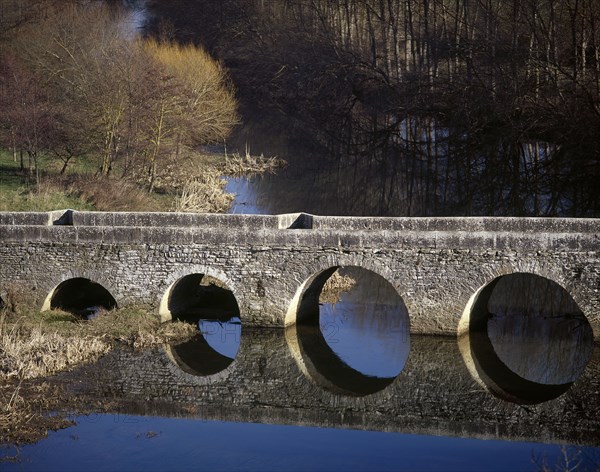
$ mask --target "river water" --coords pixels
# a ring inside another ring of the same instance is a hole
[[[588,322],[567,292],[544,278],[521,274],[498,279],[484,290],[470,311],[470,330],[459,339],[410,335],[410,316],[395,289],[375,273],[345,267],[341,273],[350,275],[356,285],[308,308],[313,315],[308,321],[283,331],[244,328],[244,317],[225,288],[202,281],[202,273],[186,280],[173,292],[181,294],[170,308],[176,317],[197,323],[198,335],[186,342],[144,351],[114,350],[97,364],[59,375],[55,380],[80,397],[110,399],[108,412],[72,415],[76,425],[20,449],[20,462],[3,464],[2,470],[425,470],[437,471],[492,470],[567,470],[567,462],[578,470],[600,470],[600,345],[594,343]],[[301,139],[286,125],[251,124],[238,128],[227,147],[287,159],[289,166],[271,175],[229,179],[226,190],[236,195],[231,213],[298,213],[349,215],[390,215],[465,214],[510,214],[512,210],[493,201],[504,201],[502,189],[474,195],[476,205],[454,198],[442,197],[461,182],[437,181],[433,189],[391,160],[342,160]],[[438,172],[443,175],[449,150],[443,142],[448,130],[435,126],[409,143],[409,123],[404,124],[403,152],[427,149],[427,156],[436,158]],[[557,202],[542,194],[524,196],[524,214],[542,214]],[[135,2],[131,22],[135,29],[145,22],[144,2]],[[14,449],[1,449],[0,454],[13,455]]]
[[[469,439],[324,428],[182,419],[123,415],[93,415],[73,418],[79,423],[76,427],[52,433],[49,439],[36,446],[23,447],[23,461],[19,464],[8,464],[4,470],[139,470],[245,470],[254,471],[345,470],[351,471],[382,470],[414,471],[419,470],[470,471],[544,470],[544,464],[552,465],[560,464],[564,453],[573,457],[584,458],[583,464],[592,465],[585,458],[598,457],[598,451],[591,448],[578,448],[522,442]]]

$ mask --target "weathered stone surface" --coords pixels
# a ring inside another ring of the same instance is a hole
[[[591,324],[596,338],[600,338],[600,220],[525,218],[357,218],[302,215],[209,215],[73,212],[60,224],[48,225],[48,221],[59,221],[59,211],[40,214],[0,213],[0,297],[12,283],[19,285],[40,304],[59,283],[74,277],[84,277],[103,285],[122,306],[136,302],[157,309],[168,288],[181,277],[194,273],[204,273],[220,279],[231,288],[239,304],[243,322],[248,325],[282,327],[294,299],[303,283],[317,273],[336,266],[359,266],[377,273],[389,281],[403,298],[408,309],[413,333],[455,334],[460,317],[470,297],[483,285],[501,275],[518,272],[534,273],[557,282],[571,294]]]

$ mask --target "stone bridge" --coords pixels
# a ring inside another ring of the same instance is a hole
[[[600,219],[500,218],[477,217],[463,218],[322,217],[305,214],[267,215],[222,215],[214,214],[86,212],[64,210],[38,213],[0,213],[0,297],[6,301],[16,291],[23,292],[44,310],[56,305],[58,299],[80,298],[99,290],[106,294],[102,304],[106,307],[140,305],[153,309],[165,321],[172,317],[171,301],[179,282],[189,275],[210,276],[223,282],[234,294],[244,326],[282,327],[296,323],[304,301],[313,299],[335,268],[356,266],[380,275],[394,287],[406,305],[412,333],[456,334],[463,313],[476,293],[501,276],[517,273],[535,274],[558,284],[568,292],[588,319],[596,339],[600,338]]]

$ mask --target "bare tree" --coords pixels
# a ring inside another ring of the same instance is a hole
[[[42,154],[53,148],[59,138],[59,125],[60,117],[57,110],[53,105],[47,93],[40,84],[40,77],[30,70],[13,55],[6,54],[0,57],[0,108],[4,111],[0,116],[0,123],[4,131],[2,135],[3,145],[20,149],[26,152],[29,158],[29,174],[34,173],[36,185],[40,185],[40,166],[39,160]]]

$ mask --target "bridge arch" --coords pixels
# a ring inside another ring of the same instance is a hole
[[[172,343],[165,346],[165,353],[169,361],[169,368],[179,376],[183,376],[195,384],[202,385],[225,379],[235,370],[237,356],[241,347],[241,314],[234,284],[223,272],[203,265],[193,265],[180,268],[172,273],[167,280],[168,286],[160,299],[159,310],[160,322],[166,322],[178,319],[199,325],[195,336],[183,342]]]
[[[332,393],[345,396],[359,396],[372,395],[382,391],[392,384],[403,370],[408,358],[410,343],[409,335],[410,325],[406,304],[397,290],[388,280],[377,273],[364,267],[343,265],[329,267],[312,275],[300,286],[288,311],[288,321],[285,333],[289,350],[301,372],[315,384]],[[343,275],[337,281],[342,283],[337,290],[333,286],[327,298],[321,297],[324,287],[338,269],[343,270]],[[371,353],[376,362],[365,362],[365,352]]]
[[[327,280],[339,267],[352,267],[372,272],[388,282],[395,290],[404,303],[409,307],[412,303],[412,298],[407,290],[398,283],[398,278],[392,269],[379,264],[376,260],[366,255],[341,255],[331,255],[324,260],[313,262],[302,262],[300,269],[294,279],[295,284],[295,290],[287,306],[284,319],[284,327],[293,326],[298,320],[298,312],[302,301],[306,295],[318,298],[319,294]]]
[[[47,311],[56,308],[62,309],[82,317],[91,317],[103,309],[108,311],[119,307],[116,299],[113,294],[110,283],[102,278],[98,280],[87,274],[68,273],[63,275],[60,282],[54,286],[49,291],[45,298],[40,311]]]
[[[174,314],[170,303],[174,294],[177,295],[178,285],[183,281],[198,282],[198,284],[204,275],[217,280],[226,286],[234,298],[238,308],[240,319],[243,315],[239,309],[243,303],[243,296],[236,284],[223,272],[215,268],[204,265],[189,265],[175,270],[164,280],[166,288],[158,301],[158,314],[161,322],[166,322],[174,319]]]
[[[526,258],[512,260],[501,265],[484,265],[471,271],[471,277],[465,277],[462,281],[464,284],[464,289],[460,295],[458,302],[464,315],[464,309],[470,302],[477,292],[497,278],[517,273],[524,273],[542,277],[554,282],[562,287],[574,300],[587,316],[588,299],[580,293],[581,291],[570,275],[565,273],[561,267],[543,258],[538,259]],[[464,316],[462,316],[458,324],[457,329],[459,337],[464,331]]]
[[[498,276],[481,286],[470,298],[465,307],[457,329],[459,348],[464,361],[473,378],[484,388],[496,396],[515,403],[534,404],[553,399],[566,392],[583,371],[591,358],[594,347],[594,335],[591,325],[573,297],[564,287],[552,279],[529,272],[511,272]]]

